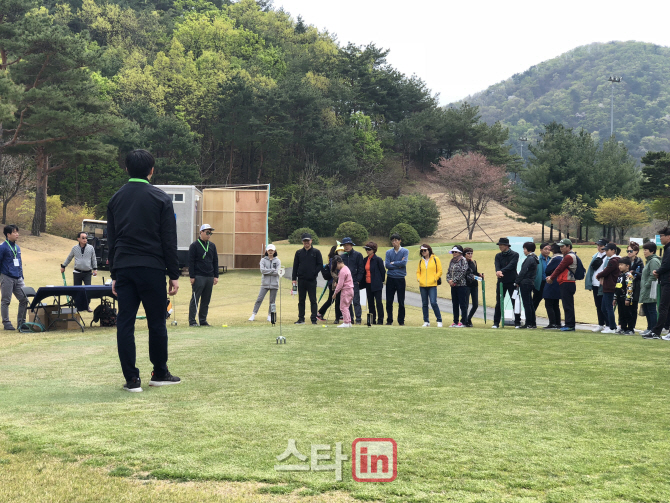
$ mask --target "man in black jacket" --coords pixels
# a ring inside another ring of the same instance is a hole
[[[166,299],[165,276],[169,276],[169,295],[175,295],[178,290],[179,269],[178,265],[176,223],[171,199],[166,193],[150,184],[149,180],[154,172],[154,157],[146,150],[135,150],[126,155],[126,169],[131,179],[110,198],[107,211],[107,224],[109,255],[109,264],[112,280],[112,290],[118,299],[119,312],[117,318],[117,346],[122,369],[126,382],[123,389],[133,392],[142,392],[139,370],[136,366],[135,321],[140,302],[145,307],[149,334],[149,356],[154,368],[150,382],[150,386],[160,386],[180,383],[180,379],[170,374],[167,367],[168,343],[166,324]]]
[[[306,233],[302,235],[303,248],[299,249],[295,254],[292,272],[292,281],[294,286],[297,286],[299,297],[299,319],[294,324],[305,324],[305,305],[306,295],[309,295],[311,307],[311,318],[312,324],[317,324],[317,319],[316,317],[318,308],[316,295],[317,281],[317,277],[323,266],[323,261],[321,251],[312,247],[312,239],[310,234]]]
[[[362,318],[362,311],[360,303],[360,284],[365,274],[363,255],[359,252],[352,249],[355,245],[349,237],[345,237],[341,243],[344,249],[344,253],[340,255],[344,263],[350,270],[354,285],[354,298],[349,310],[353,313],[351,319],[355,319],[353,315],[355,313],[356,324],[361,324]],[[339,293],[337,303],[339,304]]]
[[[514,310],[515,302],[512,296],[515,289],[514,285],[517,278],[517,266],[519,258],[519,254],[510,249],[509,238],[500,238],[498,244],[500,251],[495,257],[495,262],[496,276],[498,279],[496,286],[496,303],[494,315],[494,323],[492,328],[498,328],[501,320],[502,311],[501,304],[504,305],[504,298],[505,294],[509,294]],[[520,314],[515,314],[515,327],[520,327]],[[502,299],[500,293],[500,285],[502,285],[503,292]]]
[[[209,326],[207,319],[208,309],[213,288],[218,283],[219,273],[217,248],[210,239],[214,229],[208,224],[204,224],[200,227],[199,238],[189,246],[189,273],[192,292],[189,308],[189,327],[197,327],[196,318],[197,314],[200,326]]]
[[[653,275],[659,280],[661,287],[661,294],[660,298],[658,319],[656,325],[652,330],[652,334],[659,337],[666,323],[670,306],[670,227],[665,227],[659,231],[661,243],[664,247],[661,265],[659,269],[653,271]],[[660,338],[670,342],[670,334],[667,334]]]

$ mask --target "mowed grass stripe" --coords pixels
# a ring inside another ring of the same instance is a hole
[[[378,499],[485,501],[527,498],[531,501],[668,501],[670,489],[665,471],[670,452],[666,382],[669,345],[630,337],[534,331],[377,327],[346,330],[308,326],[283,328],[288,344],[275,345],[278,327],[178,329],[170,332],[170,369],[185,380],[182,385],[156,389],[148,388],[149,368],[145,335],[138,336],[138,358],[146,392],[139,394],[123,393],[114,339],[110,333],[27,343],[0,352],[0,415],[3,433],[13,442],[54,455],[95,457],[108,464],[127,466],[131,473],[152,473],[159,477],[209,480],[290,481],[316,492],[344,489],[357,497]],[[275,473],[276,456],[285,450],[288,438],[296,438],[301,452],[309,456],[310,444],[343,442],[347,455],[356,437],[392,437],[398,442],[399,478],[392,484],[363,484],[352,482],[349,462],[345,463],[344,482],[335,484],[333,473]]]

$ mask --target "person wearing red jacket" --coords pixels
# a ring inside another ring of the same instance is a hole
[[[575,274],[577,267],[577,258],[575,252],[572,251],[572,242],[566,238],[556,243],[560,248],[563,258],[561,262],[551,275],[545,279],[548,285],[557,280],[559,284],[561,300],[563,306],[565,323],[560,331],[574,331],[576,323],[575,319],[574,300],[574,296],[576,291]]]
[[[600,273],[596,274],[596,278],[600,281],[603,293],[602,308],[605,314],[607,326],[601,333],[615,333],[617,329],[613,306],[614,294],[619,273],[619,258],[617,255],[617,246],[613,243],[608,243],[604,248],[606,255],[604,263],[605,267]]]

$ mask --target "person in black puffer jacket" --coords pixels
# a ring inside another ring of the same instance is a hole
[[[472,306],[468,315],[466,327],[473,327],[472,319],[478,308],[479,281],[473,278],[480,277],[483,281],[484,277],[484,273],[478,273],[478,268],[477,263],[473,258],[474,249],[465,246],[464,251],[464,255],[467,260],[470,271],[467,278],[467,285],[469,289],[468,293],[468,297],[471,301]]]
[[[515,284],[520,290],[521,298],[523,303],[526,319],[525,325],[519,328],[536,329],[535,309],[532,298],[539,260],[535,253],[536,245],[532,242],[526,242],[523,246],[524,253],[526,257],[518,274]]]

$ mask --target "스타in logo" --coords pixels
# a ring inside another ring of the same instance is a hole
[[[388,438],[358,438],[352,442],[352,476],[355,481],[360,482],[390,482],[396,479],[397,475],[397,445],[394,439]]]

